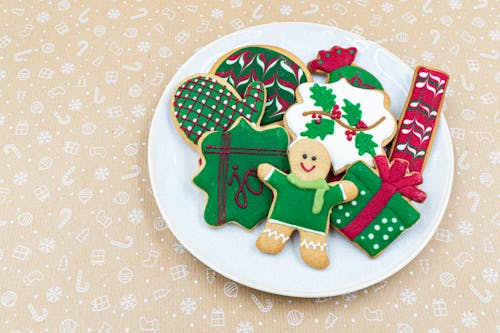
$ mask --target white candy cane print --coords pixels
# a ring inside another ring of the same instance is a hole
[[[29,311],[36,322],[40,322],[44,321],[47,317],[48,315],[48,311],[46,308],[42,308],[42,309],[41,313],[38,313],[34,307],[33,304],[29,303],[28,306]]]
[[[257,296],[253,294],[250,296],[261,312],[266,313],[272,310],[272,301],[268,299],[265,299],[266,306],[263,305],[257,297]]]
[[[478,193],[474,191],[472,191],[467,193],[467,198],[470,200],[472,200],[472,204],[470,210],[470,212],[475,212],[477,209],[480,201],[480,197]]]
[[[75,287],[75,290],[79,293],[84,293],[88,291],[89,287],[89,282],[82,283],[83,278],[82,280],[83,271],[80,269],[79,271],[78,269],[77,275]]]
[[[479,292],[479,291],[474,285],[470,284],[469,283],[469,288],[474,295],[478,297],[479,300],[483,303],[488,303],[492,301],[493,297],[493,295],[490,290],[486,289],[485,288],[484,292],[486,295],[486,296]]]

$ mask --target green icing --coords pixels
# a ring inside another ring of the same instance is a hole
[[[317,189],[313,188],[304,188],[298,187],[289,181],[288,177],[279,170],[274,169],[266,182],[277,191],[273,208],[269,215],[269,219],[309,231],[324,233],[328,222],[328,216],[332,207],[345,199],[340,184],[332,185],[326,183],[329,189],[322,193],[323,201],[321,207],[317,212],[313,212],[313,208],[317,197]]]
[[[226,84],[222,84],[211,77],[202,75],[185,80],[178,88],[174,96],[173,106],[174,110],[174,115],[181,129],[189,140],[196,144],[201,136],[208,131],[227,130],[241,115],[248,119],[253,123],[257,123],[264,107],[265,88],[261,82],[254,82],[250,84],[244,94],[242,99],[235,95],[228,88]]]
[[[301,137],[307,137],[313,139],[319,137],[323,141],[327,135],[334,134],[335,124],[334,120],[326,119],[321,119],[318,124],[315,119],[305,125],[307,128],[307,130],[300,133]]]
[[[395,240],[406,229],[415,224],[420,217],[419,212],[397,192],[388,202],[386,206],[368,226],[353,240],[372,257],[376,256]],[[351,181],[358,187],[358,195],[355,199],[348,203],[334,207],[330,219],[332,226],[340,229],[350,224],[377,192],[381,185],[381,180],[373,170],[361,162],[357,162],[350,167],[343,179]]]
[[[289,168],[287,154],[288,136],[284,128],[278,127],[261,131],[241,117],[241,120],[226,132],[214,132],[207,135],[200,143],[200,150],[205,162],[200,172],[194,177],[193,182],[208,194],[208,199],[203,216],[208,225],[219,226],[232,221],[237,223],[247,229],[252,229],[268,214],[272,201],[272,191],[263,184],[257,177],[257,169],[259,164],[268,163],[283,169]]]
[[[366,153],[371,154],[369,155],[375,156],[376,154],[374,148],[378,147],[378,144],[373,141],[373,135],[365,133],[366,132],[357,132],[356,136],[355,137],[355,146],[358,150],[358,154],[361,156]]]
[[[239,49],[227,56],[212,72],[225,79],[236,88],[239,93],[243,93],[250,83],[256,81],[264,82],[267,92],[267,99],[265,112],[261,122],[263,125],[282,120],[284,113],[289,106],[295,102],[295,90],[299,84],[309,81],[306,73],[307,69],[302,67],[297,61],[281,53],[276,50],[263,47],[252,46]]]
[[[330,112],[336,103],[336,96],[333,92],[333,90],[325,86],[320,85],[316,83],[310,88],[311,93],[310,98],[315,101],[314,106],[320,106],[324,112]]]
[[[367,89],[374,89],[383,90],[383,86],[374,75],[362,68],[355,66],[350,65],[348,66],[344,66],[330,73],[329,74],[327,83],[332,83],[344,78],[346,79],[354,86]]]
[[[343,100],[345,105],[341,108],[345,113],[341,117],[345,118],[350,126],[356,126],[361,119],[362,117],[362,112],[360,108],[360,103],[354,104],[349,101],[350,100],[344,99]]]

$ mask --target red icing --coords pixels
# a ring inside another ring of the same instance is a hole
[[[257,174],[257,170],[255,168],[251,168],[244,175],[243,182],[236,171],[234,171],[231,178],[228,183],[228,185],[232,185],[234,179],[238,184],[238,189],[234,197],[235,202],[239,208],[246,208],[248,205],[248,201],[246,193],[245,188],[251,193],[255,195],[260,195],[263,191],[263,185],[258,178]],[[249,181],[249,177],[253,177],[258,180],[259,188],[256,190],[251,187]],[[238,166],[234,165],[233,168],[234,170],[238,170]]]
[[[315,169],[315,165],[311,166],[313,167],[308,168],[301,162],[300,164],[303,170],[307,172],[310,172]]]
[[[363,129],[368,127],[361,119],[356,125],[355,127],[358,129]]]
[[[416,187],[424,181],[420,173],[405,174],[408,166],[408,161],[399,159],[395,159],[390,166],[386,157],[381,155],[373,157],[382,182],[381,187],[359,214],[355,217],[351,223],[342,229],[342,232],[351,240],[357,237],[377,216],[384,209],[391,198],[395,193],[399,193],[407,198],[417,202],[423,202],[426,198],[426,193]]]
[[[312,72],[323,71],[321,72],[329,73],[341,67],[347,66],[352,64],[356,55],[357,51],[356,47],[344,48],[338,46],[334,46],[329,50],[323,50],[319,51],[317,58],[308,63],[308,67]]]
[[[338,105],[335,105],[332,109],[331,114],[331,118],[334,119],[339,119],[341,118],[341,114],[340,109]]]
[[[430,69],[423,67],[418,67],[415,72],[415,77],[403,115],[400,120],[398,132],[393,142],[390,158],[392,160],[397,158],[406,160],[409,164],[408,171],[422,172],[427,154],[429,153],[430,147],[437,123],[441,105],[449,78],[447,74],[437,70]]]

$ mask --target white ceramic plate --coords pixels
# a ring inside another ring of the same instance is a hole
[[[424,174],[425,182],[422,187],[429,195],[425,204],[417,205],[422,215],[420,221],[392,244],[375,260],[371,259],[337,233],[331,232],[327,247],[331,263],[327,269],[319,271],[304,264],[300,258],[298,237],[293,237],[280,255],[267,255],[260,252],[254,245],[263,228],[263,222],[252,232],[248,232],[236,225],[230,224],[218,229],[211,228],[203,222],[204,194],[190,181],[198,168],[198,156],[181,138],[175,130],[170,114],[170,101],[173,90],[182,79],[193,74],[207,72],[219,57],[232,49],[249,44],[260,44],[275,45],[290,51],[305,62],[315,58],[318,50],[328,48],[334,45],[357,47],[358,53],[355,63],[367,69],[379,79],[392,100],[391,111],[399,117],[405,101],[414,72],[398,58],[384,48],[357,35],[328,26],[305,23],[275,23],[254,27],[236,32],[219,39],[200,49],[178,70],[166,88],[158,104],[150,131],[148,153],[149,169],[153,190],[158,206],[170,229],[180,242],[199,260],[217,272],[239,283],[259,290],[288,296],[307,297],[321,297],[339,295],[365,288],[391,276],[410,262],[427,244],[436,230],[445,211],[451,190],[453,170],[452,145],[446,121],[441,118],[431,153]],[[323,82],[325,78],[317,77],[318,81]]]

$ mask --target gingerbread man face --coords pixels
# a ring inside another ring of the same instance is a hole
[[[330,156],[327,150],[321,143],[311,139],[302,139],[292,143],[289,149],[289,159],[291,171],[294,174],[299,178],[307,181],[326,178],[331,166]]]

